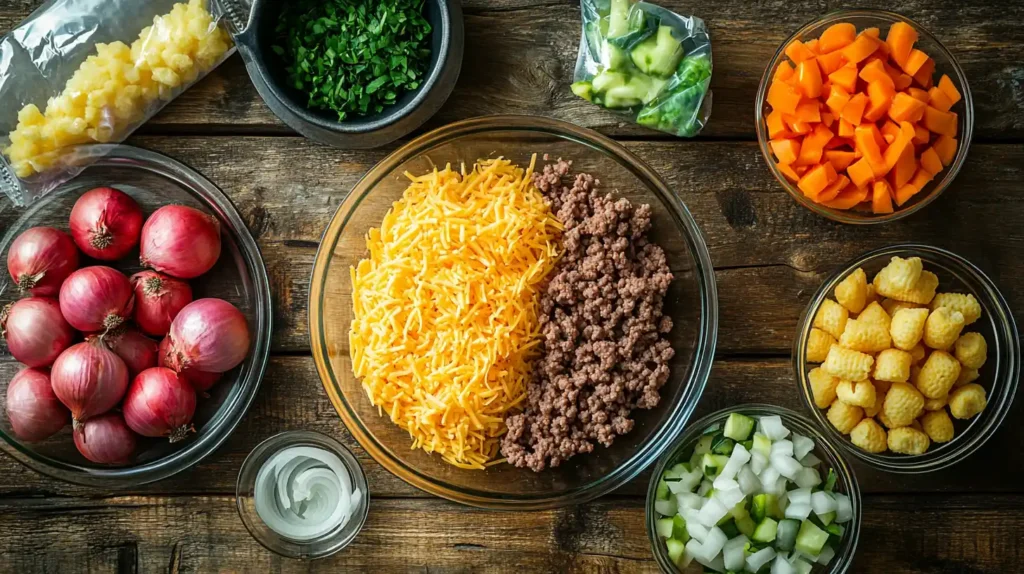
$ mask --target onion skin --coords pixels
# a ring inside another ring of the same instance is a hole
[[[88,256],[102,261],[114,261],[127,255],[138,243],[144,218],[141,208],[130,196],[114,188],[104,187],[92,189],[83,194],[76,202],[71,212],[70,219],[71,236],[80,250]]]
[[[9,274],[22,291],[35,296],[57,296],[63,282],[79,265],[79,253],[72,238],[66,233],[50,227],[35,227],[22,232],[11,244],[8,254],[7,262]]]
[[[134,377],[147,369],[157,366],[158,343],[147,337],[137,330],[131,327],[126,327],[101,337],[106,346],[121,358],[128,369],[130,377]],[[97,336],[92,334],[87,340]]]
[[[196,392],[204,396],[208,396],[207,391],[215,385],[222,377],[224,373],[213,373],[200,371],[190,368],[184,368],[179,372],[179,376],[184,377],[192,386]],[[163,367],[169,367],[170,357],[168,353],[170,348],[170,339],[166,337],[159,343],[158,358],[158,366]]]
[[[209,271],[216,263],[219,258],[221,250],[220,223],[215,217],[193,208],[179,205],[170,205],[159,208],[147,219],[142,229],[140,245],[140,261],[142,265],[181,279],[192,279]]]
[[[0,337],[5,338],[12,357],[29,367],[49,367],[63,351],[71,345],[77,334],[67,322],[61,313],[58,301],[52,298],[32,297],[17,301],[0,311]]]
[[[173,370],[180,372],[187,368],[208,372],[225,372],[235,367],[243,361],[249,352],[250,334],[245,316],[233,305],[221,299],[207,298],[192,302],[179,313],[172,324],[169,334],[168,364]]]
[[[161,367],[155,367],[139,373],[130,386],[123,402],[123,415],[128,426],[139,435],[150,437],[169,437],[171,443],[182,440],[195,429],[191,424],[196,405],[196,392],[186,380],[170,369]]]
[[[6,397],[6,411],[11,427],[18,438],[26,442],[38,442],[46,439],[63,429],[71,420],[70,412],[58,399],[52,389],[49,374],[43,370],[32,368],[26,368],[16,374],[8,385]]]
[[[135,274],[129,279],[135,294],[134,312],[133,316],[140,330],[149,335],[162,337],[167,334],[174,319],[181,310],[194,299],[188,282],[153,271],[146,270]]]
[[[112,409],[122,400],[129,383],[128,369],[123,360],[110,350],[97,337],[92,340],[76,344],[63,352],[57,359],[52,368],[50,377],[54,393],[63,404],[70,409],[76,429],[85,421]]]
[[[135,452],[137,440],[135,435],[127,425],[121,415],[117,413],[109,413],[91,419],[83,423],[73,434],[76,447],[85,458],[95,463],[102,464],[124,464],[130,462]]]
[[[89,332],[109,331],[118,327],[131,317],[134,303],[134,294],[129,279],[117,270],[103,266],[92,266],[77,270],[68,277],[61,288],[59,300],[61,312],[69,324],[80,331]]]

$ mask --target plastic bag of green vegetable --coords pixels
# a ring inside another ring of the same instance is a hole
[[[692,16],[682,16],[654,4],[632,0],[581,0],[583,30],[572,90],[578,96],[603,107],[629,114],[637,124],[683,137],[693,137],[701,131],[710,116],[712,95],[709,88],[712,71],[711,43],[704,21]]]

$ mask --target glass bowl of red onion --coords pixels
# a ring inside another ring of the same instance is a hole
[[[254,399],[268,360],[272,317],[269,281],[259,249],[233,204],[214,184],[186,166],[161,154],[129,146],[90,146],[79,149],[81,157],[103,156],[72,180],[24,209],[0,204],[0,310],[0,448],[19,462],[45,475],[73,483],[102,488],[126,488],[161,480],[191,467],[220,447],[239,423]]]

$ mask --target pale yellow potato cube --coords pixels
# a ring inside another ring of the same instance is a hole
[[[929,306],[934,310],[940,307],[946,307],[959,312],[964,316],[965,325],[970,325],[979,319],[983,313],[980,305],[976,298],[971,294],[951,293],[937,293]]]
[[[980,376],[979,370],[970,368],[962,367],[960,374],[954,384],[954,388],[958,388],[962,386],[973,382],[979,378]]]
[[[844,330],[849,316],[849,311],[844,307],[829,299],[825,299],[819,307],[813,319],[813,326],[826,332],[838,339]]]
[[[890,327],[891,320],[890,316],[879,303],[877,301],[869,303],[860,314],[855,318],[859,321],[869,324],[874,324],[879,325],[888,330]]]
[[[846,348],[865,353],[873,354],[891,347],[891,339],[889,331],[882,325],[875,323],[865,323],[855,319],[848,319],[846,327],[839,339],[839,344]]]
[[[826,332],[817,328],[812,328],[808,338],[806,356],[806,361],[814,363],[820,363],[824,361],[830,348],[837,343],[836,339]]]
[[[950,349],[959,337],[964,325],[964,318],[962,314],[945,307],[941,307],[931,312],[927,319],[923,336],[924,344],[932,349],[945,350]]]
[[[961,368],[960,363],[951,355],[944,351],[933,351],[928,357],[917,376],[913,381],[918,390],[927,398],[940,398],[948,393],[959,376]]]
[[[908,351],[914,348],[923,338],[925,327],[929,314],[928,309],[900,309],[894,313],[890,326],[890,334],[893,345],[897,348]]]
[[[920,419],[921,425],[923,430],[929,437],[932,442],[939,443],[949,442],[954,436],[954,429],[952,421],[945,409],[941,409],[925,413]]]
[[[928,435],[924,431],[909,427],[901,427],[892,429],[888,432],[887,443],[889,450],[896,453],[912,455],[917,455],[924,454],[930,445],[930,440]]]
[[[924,407],[925,411],[935,411],[943,409],[948,403],[948,394],[941,397],[933,399],[925,397]]]
[[[874,363],[874,358],[870,355],[844,348],[838,345],[833,345],[830,350],[822,367],[826,372],[843,380],[856,381],[862,381],[868,378]]]
[[[974,369],[980,369],[986,361],[987,357],[987,344],[983,335],[976,332],[969,332],[962,335],[956,342],[954,346],[954,354],[963,367]]]
[[[835,298],[837,302],[853,313],[860,313],[865,306],[867,295],[867,277],[863,269],[858,268],[836,285],[834,292]]]
[[[960,387],[954,390],[949,397],[949,408],[952,415],[959,419],[969,419],[983,411],[987,404],[986,392],[984,388],[977,384],[971,383]]]
[[[850,432],[850,439],[853,444],[859,448],[871,453],[880,453],[885,451],[887,447],[887,433],[880,425],[871,418],[864,418],[853,427]]]
[[[910,377],[910,368],[913,362],[913,359],[910,353],[897,349],[887,349],[881,351],[876,357],[873,378],[877,380],[892,382],[907,382]]]
[[[924,411],[924,396],[914,387],[906,383],[893,383],[887,393],[883,406],[884,416],[893,424],[885,423],[891,428],[909,425]]]
[[[870,380],[858,381],[860,382],[848,381],[840,381],[836,388],[837,396],[839,400],[848,404],[865,408],[873,407],[876,399],[876,389]]]
[[[830,407],[826,415],[826,417],[833,426],[842,434],[849,434],[852,430],[863,418],[863,408],[847,404],[837,399]]]
[[[810,384],[813,398],[815,403],[818,408],[827,408],[837,399],[836,388],[841,380],[829,374],[819,367],[816,367],[808,372],[808,380]]]

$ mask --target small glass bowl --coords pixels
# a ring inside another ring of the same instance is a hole
[[[354,540],[365,524],[369,510],[369,494],[367,480],[361,465],[346,447],[331,437],[312,431],[287,431],[268,438],[255,447],[242,463],[236,486],[236,503],[239,515],[246,528],[256,541],[269,550],[287,558],[311,560],[330,556],[345,548]],[[298,446],[318,447],[337,455],[350,475],[353,489],[360,489],[363,494],[357,507],[353,512],[348,522],[324,536],[313,540],[296,541],[283,536],[268,527],[256,511],[254,493],[257,476],[263,465],[275,454],[287,448]]]
[[[801,318],[794,346],[793,362],[801,398],[826,436],[849,453],[873,467],[890,473],[917,474],[935,471],[960,462],[983,445],[995,432],[1006,416],[1013,402],[1020,374],[1020,340],[1012,313],[1003,297],[989,278],[978,268],[960,256],[937,247],[915,244],[900,244],[869,252],[849,263],[824,282],[812,298]],[[826,411],[816,408],[807,374],[816,365],[805,362],[807,343],[816,311],[824,299],[832,295],[836,285],[850,273],[860,267],[871,277],[888,263],[892,256],[921,258],[925,268],[939,276],[939,292],[957,292],[974,294],[982,308],[982,317],[964,330],[981,332],[988,344],[988,360],[980,370],[981,376],[976,382],[986,388],[988,404],[983,412],[968,421],[954,420],[955,435],[953,440],[944,444],[932,444],[924,455],[906,455],[890,453],[872,454],[857,448],[826,419]]]
[[[856,9],[833,12],[803,26],[781,44],[762,76],[756,98],[755,123],[760,149],[769,169],[783,188],[799,203],[818,214],[841,223],[854,224],[871,224],[897,220],[908,216],[923,208],[939,196],[952,182],[965,162],[972,137],[974,122],[973,100],[964,72],[956,59],[937,38],[919,23],[897,13],[879,10]],[[779,65],[786,60],[785,49],[792,41],[816,38],[828,27],[839,22],[853,23],[859,31],[874,26],[881,30],[881,37],[885,38],[889,25],[904,21],[920,33],[915,48],[922,50],[935,60],[935,78],[947,74],[963,97],[950,109],[958,114],[958,126],[957,130],[958,148],[953,162],[904,205],[889,214],[874,214],[870,211],[838,210],[818,204],[806,197],[798,187],[787,179],[777,167],[770,146],[765,119],[770,110],[766,100],[769,87]]]
[[[645,505],[646,527],[656,561],[665,574],[677,574],[681,572],[669,557],[664,543],[655,530],[655,522],[658,517],[653,510],[657,494],[657,483],[666,469],[679,462],[680,455],[693,447],[702,435],[704,430],[715,423],[723,424],[731,413],[737,412],[754,417],[779,415],[787,429],[813,439],[816,446],[813,453],[835,470],[837,478],[835,491],[849,495],[853,511],[853,519],[846,524],[841,546],[837,548],[835,556],[827,567],[815,566],[814,574],[843,574],[850,569],[858,542],[863,510],[860,487],[852,467],[845,460],[829,438],[823,435],[814,423],[798,413],[779,406],[752,403],[739,405],[720,410],[690,424],[686,432],[674,442],[665,455],[658,460],[650,479]]]

